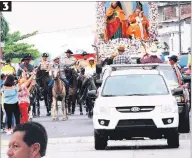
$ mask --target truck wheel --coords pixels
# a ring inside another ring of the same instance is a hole
[[[173,129],[175,130],[171,131],[167,137],[167,141],[169,149],[170,148],[178,148],[179,146],[179,134],[177,129]]]
[[[190,125],[189,112],[187,107],[185,105],[183,113],[182,112],[179,116],[179,132],[182,133],[189,133],[190,131]]]
[[[95,132],[97,131],[94,131],[94,135],[95,147],[96,150],[105,150],[105,149],[107,145],[107,139],[105,137],[101,136],[100,135]]]

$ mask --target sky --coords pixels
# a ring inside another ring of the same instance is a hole
[[[2,13],[7,20],[9,24],[11,32],[19,30],[23,34],[32,32],[38,30],[39,34],[22,41],[27,43],[34,44],[37,49],[42,53],[47,52],[52,56],[59,55],[65,51],[65,50],[70,49],[75,52],[78,49],[82,49],[90,53],[95,52],[91,45],[94,43],[94,29],[96,24],[95,11],[95,2],[12,2],[12,12]],[[79,28],[79,29],[67,31],[59,31],[60,30],[72,29],[75,28]],[[47,32],[51,32],[53,33],[45,33]],[[54,32],[54,31],[58,31],[59,32]]]

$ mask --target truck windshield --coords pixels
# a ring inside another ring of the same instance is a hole
[[[102,96],[119,96],[138,95],[165,95],[169,94],[169,92],[167,87],[165,81],[161,75],[135,74],[134,75],[116,76],[112,76],[107,78],[104,85],[102,93]]]

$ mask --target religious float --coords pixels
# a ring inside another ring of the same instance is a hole
[[[157,29],[158,31],[158,11],[157,2],[122,2],[116,1],[118,2],[97,2],[96,7],[96,31],[95,46],[98,53],[98,56],[100,60],[110,56],[115,53],[118,53],[117,48],[120,46],[124,46],[127,53],[131,55],[138,55],[146,52],[153,44],[157,44],[158,34]]]

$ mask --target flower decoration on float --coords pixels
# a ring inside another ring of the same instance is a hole
[[[150,25],[149,34],[150,36],[149,41],[142,41],[133,37],[132,40],[123,38],[120,38],[107,41],[104,40],[104,31],[106,26],[105,21],[106,23],[105,8],[105,2],[97,2],[96,5],[96,27],[97,25],[96,33],[98,38],[97,43],[98,48],[100,55],[100,56],[105,57],[103,56],[108,56],[112,53],[114,53],[118,52],[117,49],[119,46],[120,45],[124,45],[125,49],[128,53],[133,54],[137,54],[139,50],[143,47],[143,42],[146,48],[150,47],[150,46],[152,42],[150,41],[153,41],[158,38],[158,31],[157,33],[158,27],[158,11],[157,2],[148,2],[149,8],[149,17]]]

